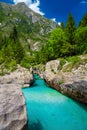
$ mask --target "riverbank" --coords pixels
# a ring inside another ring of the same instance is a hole
[[[0,99],[0,106],[1,110],[0,119],[1,121],[0,128],[4,128],[7,130],[9,130],[11,127],[15,129],[18,127],[19,129],[20,130],[22,129],[25,130],[25,127],[27,127],[27,118],[25,101],[24,96],[22,93],[22,92],[21,88],[25,87],[29,87],[33,82],[33,74],[34,73],[36,73],[43,79],[44,79],[47,84],[51,87],[55,89],[63,94],[68,96],[80,102],[85,103],[87,104],[87,62],[86,58],[82,57],[82,61],[78,62],[78,60],[77,59],[78,66],[76,63],[75,65],[71,67],[71,63],[69,61],[65,61],[62,65],[61,60],[54,60],[47,63],[46,65],[36,66],[35,67],[33,70],[33,72],[32,74],[32,68],[30,71],[20,66],[18,66],[16,70],[13,72],[5,74],[7,75],[1,76],[0,77]],[[41,82],[39,82],[39,85],[41,85]],[[15,124],[15,123],[12,122],[16,122],[16,127]],[[20,116],[20,121],[19,119]],[[24,123],[21,122],[23,121]],[[38,89],[40,89],[39,87]],[[15,112],[15,116],[14,114]],[[10,117],[11,115],[11,119]],[[7,122],[8,120],[8,124]],[[18,102],[20,103],[17,103]],[[3,110],[5,111],[2,111]]]
[[[24,95],[23,96],[22,89],[24,87],[29,87],[31,83],[32,85],[33,79],[33,77],[32,72],[31,72],[28,70],[20,66],[18,66],[16,70],[13,72],[7,74],[3,76],[0,76],[0,130],[27,130],[28,128],[28,126],[27,121],[28,123],[27,116],[26,107]]]
[[[72,62],[68,61],[65,61],[67,60],[61,62],[61,60],[54,60],[47,63],[44,67],[45,68],[41,67],[43,68],[37,66],[36,72],[35,73],[39,74],[40,77],[44,79],[49,86],[57,90],[63,94],[68,96],[80,102],[85,103],[87,104],[87,63],[86,56],[84,57],[85,56],[80,56],[80,59],[78,62],[78,56],[77,59],[73,59],[75,63],[73,65]],[[64,62],[66,63],[63,63]]]

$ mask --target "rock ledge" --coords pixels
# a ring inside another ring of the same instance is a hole
[[[24,130],[24,126],[28,125],[27,124],[27,117],[26,113],[25,100],[21,90],[21,87],[19,85],[15,84],[2,84],[4,85],[0,85],[0,130]]]
[[[77,68],[78,69],[72,68],[72,71],[70,72],[63,72],[61,69],[61,71],[59,70],[60,62],[61,61],[56,60],[52,61],[51,61],[47,63],[45,68],[45,72],[43,72],[43,77],[45,81],[46,81],[49,86],[55,89],[68,96],[80,102],[85,103],[87,104],[87,64],[83,65],[79,65],[81,66]]]

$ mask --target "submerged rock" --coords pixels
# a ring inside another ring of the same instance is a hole
[[[20,86],[21,85],[13,84],[0,84],[0,130],[25,130],[26,127],[27,129],[27,117],[25,104],[25,100],[22,93]]]

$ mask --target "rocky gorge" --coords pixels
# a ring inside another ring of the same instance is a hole
[[[16,70],[14,72],[6,74],[7,75],[1,76],[0,77],[0,130],[26,130],[28,129],[27,122],[27,115],[25,101],[24,96],[21,89],[23,87],[29,87],[29,86],[33,81],[33,77],[32,73],[28,70],[20,66],[18,66]]]
[[[0,130],[42,130],[40,129],[47,130],[72,130],[75,128],[78,130],[86,130],[87,128],[87,82],[87,44],[86,46],[87,40],[87,14],[81,21],[78,27],[76,27],[74,19],[71,13],[68,19],[65,26],[63,23],[58,23],[51,19],[48,19],[30,9],[24,2],[16,4],[9,4],[0,2]],[[65,125],[68,120],[68,125]],[[30,68],[31,70],[27,69],[26,68]],[[49,127],[47,128],[48,123]]]
[[[53,60],[48,62],[47,61],[46,65],[41,66],[41,68],[37,66],[32,70],[32,68],[29,70],[24,68],[19,65],[18,65],[16,70],[13,72],[9,72],[3,76],[0,76],[0,117],[0,130],[26,130],[28,129],[27,122],[28,122],[27,117],[26,107],[25,103],[25,99],[23,94],[21,88],[28,87],[33,83],[33,73],[35,73],[39,75],[40,77],[44,79],[49,86],[55,89],[63,94],[68,96],[80,102],[85,103],[87,104],[87,63],[81,64],[80,63],[76,69],[74,66],[73,66],[71,70],[72,71],[63,71],[68,68],[69,70],[69,62],[67,62],[61,67],[61,60]]]
[[[63,71],[66,70],[68,68],[69,70],[69,64],[71,63],[66,62],[65,65],[64,64],[62,68],[60,71],[60,67],[61,65],[60,60],[54,60],[49,62],[45,65],[45,67],[44,71],[40,69],[37,66],[37,71],[35,73],[39,74],[40,77],[44,79],[49,86],[57,90],[63,94],[68,96],[78,101],[83,103],[87,103],[87,63],[81,64],[79,64],[77,68],[74,67],[74,65],[70,71]]]

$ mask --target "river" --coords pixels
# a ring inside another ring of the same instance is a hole
[[[28,122],[29,130],[87,130],[87,106],[79,103],[75,101],[70,98],[63,95],[57,91],[47,86],[44,80],[40,79],[39,76],[35,75],[34,76],[35,81],[34,84],[29,88],[22,89],[26,100],[27,111],[28,117]]]

